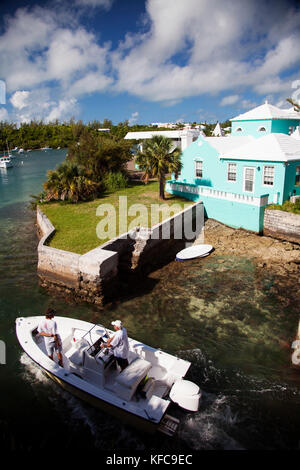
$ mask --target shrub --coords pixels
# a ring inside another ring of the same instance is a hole
[[[108,172],[104,179],[104,184],[107,191],[115,191],[119,189],[123,189],[127,187],[128,185],[128,177],[123,173],[119,171],[119,172]]]
[[[293,203],[290,201],[286,201],[281,205],[274,204],[267,206],[267,209],[276,210],[280,210],[293,213],[296,214],[300,214],[300,199],[297,199],[295,203]]]

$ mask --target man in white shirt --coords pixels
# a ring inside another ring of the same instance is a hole
[[[56,350],[59,365],[63,368],[61,339],[60,338],[57,331],[57,323],[53,319],[56,312],[52,309],[47,309],[45,314],[45,318],[39,324],[37,329],[39,334],[43,336],[44,338],[46,350],[49,358],[53,360],[53,354]]]
[[[128,360],[129,346],[127,332],[125,327],[123,327],[121,320],[117,320],[112,322],[112,324],[116,333],[112,336],[109,339],[106,343],[101,345],[101,348],[106,347],[112,347],[114,355],[118,364],[123,371],[128,365]]]

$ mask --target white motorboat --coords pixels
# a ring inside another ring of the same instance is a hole
[[[199,257],[204,257],[209,255],[213,249],[213,245],[203,244],[197,244],[199,245],[194,245],[186,248],[182,250],[176,254],[176,260],[181,261],[183,261],[193,259]]]
[[[4,156],[0,158],[0,168],[6,168],[4,169],[8,168],[13,167],[13,164],[10,157],[8,156]]]
[[[44,147],[40,149],[45,151],[49,150],[52,150],[52,148],[48,147]]]
[[[19,155],[21,153],[24,153],[24,149],[22,148],[21,147],[18,151]]]
[[[11,149],[11,152],[17,152],[19,150],[18,147],[13,148],[15,149]]]
[[[38,316],[16,319],[16,333],[21,346],[30,358],[38,364],[47,374],[64,388],[85,401],[149,432],[160,431],[173,436],[179,424],[179,420],[167,414],[168,409],[172,402],[189,411],[198,411],[201,394],[198,385],[183,379],[192,363],[157,349],[153,348],[129,337],[129,365],[122,371],[115,367],[114,356],[110,348],[101,349],[100,345],[108,339],[114,332],[105,328],[104,326],[66,317],[55,317],[62,343],[63,367],[48,357],[46,351],[43,337],[37,333],[37,325],[45,317]]]

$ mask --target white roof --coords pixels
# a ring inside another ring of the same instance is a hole
[[[212,133],[213,133],[214,136],[224,136],[224,132],[220,125],[220,123],[218,122],[215,127],[215,128]]]
[[[295,111],[294,112],[294,108],[285,109],[281,109],[266,102],[266,103],[251,110],[243,114],[238,115],[238,116],[231,119],[231,121],[244,120],[249,120],[270,119],[296,119],[300,120],[300,113]]]
[[[206,137],[205,140],[206,141],[212,146],[220,153],[224,153],[229,152],[234,149],[238,147],[240,147],[254,140],[253,136],[225,136],[223,137]]]
[[[170,138],[179,138],[183,136],[187,135],[187,133],[192,133],[198,136],[199,134],[199,130],[195,129],[187,129],[185,130],[181,130],[159,131],[150,131],[132,132],[128,132],[125,137],[125,139],[141,140],[145,139],[149,139],[156,135],[161,135]]]
[[[280,133],[272,133],[251,141],[239,147],[237,147],[231,151],[225,151],[220,153],[219,158],[230,159],[269,161],[278,161],[283,162],[295,160],[300,160],[300,141],[288,135]]]

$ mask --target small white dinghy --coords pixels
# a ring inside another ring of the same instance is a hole
[[[174,434],[179,424],[179,420],[166,413],[172,401],[188,411],[197,411],[201,395],[200,388],[195,384],[183,378],[192,363],[129,338],[129,364],[122,372],[114,366],[113,353],[110,348],[100,348],[100,344],[107,341],[108,337],[115,333],[102,326],[75,319],[55,316],[62,343],[63,367],[48,357],[46,351],[43,337],[37,333],[37,327],[43,316],[16,318],[16,332],[20,345],[30,358],[38,364],[48,375],[71,393],[97,407],[124,419],[130,424],[140,427],[144,430],[150,432],[160,431],[170,435]]]
[[[189,247],[182,250],[176,254],[176,260],[181,261],[189,260],[198,257],[204,257],[210,254],[210,253],[213,249],[213,246],[208,244],[200,244],[198,245],[194,245]]]

